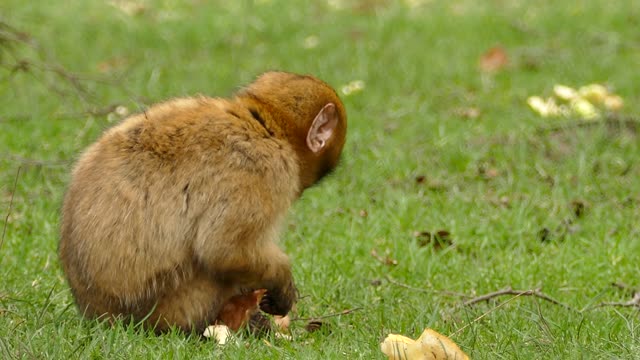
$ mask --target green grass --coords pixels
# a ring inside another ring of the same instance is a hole
[[[603,302],[631,300],[631,290],[640,288],[640,141],[638,131],[601,125],[582,128],[569,126],[570,119],[543,119],[526,108],[529,95],[549,95],[555,83],[577,86],[595,82],[607,84],[625,99],[624,114],[633,118],[639,115],[640,3],[632,1],[444,1],[425,1],[418,7],[391,1],[140,1],[145,11],[130,16],[107,2],[73,0],[62,2],[5,0],[0,5],[0,19],[31,36],[32,44],[0,42],[0,216],[8,219],[0,253],[0,358],[277,358],[308,359],[345,358],[382,359],[378,344],[389,332],[417,337],[426,326],[451,336],[473,359],[640,359],[640,320],[638,308],[592,307]],[[282,244],[293,260],[294,272],[301,294],[297,316],[308,318],[359,308],[350,314],[325,318],[326,331],[306,333],[303,321],[293,322],[294,342],[243,338],[241,345],[223,348],[175,333],[157,337],[126,326],[110,327],[79,319],[56,256],[59,208],[73,161],[80,152],[119,117],[87,113],[120,104],[133,111],[170,97],[201,93],[224,97],[269,68],[314,74],[338,88],[354,80],[364,80],[364,90],[343,97],[349,116],[349,135],[343,163],[334,176],[307,192],[292,210]],[[570,309],[536,298],[506,296],[472,306],[460,306],[465,299],[505,288],[541,290]],[[499,44],[507,50],[510,65],[494,75],[481,75],[477,60],[488,49]],[[420,245],[413,232],[449,230],[454,246],[443,249]],[[81,91],[44,66],[58,66],[80,76]],[[389,266],[370,256],[372,249],[398,262]],[[464,118],[459,111],[473,106],[481,111],[478,118]],[[31,65],[24,71],[11,71],[11,66],[25,58]],[[574,216],[575,201],[585,205],[584,215]],[[565,124],[565,129],[543,133],[538,129]],[[304,48],[309,36],[317,36],[317,47]],[[614,282],[628,284],[625,291],[610,285]],[[541,241],[540,231],[549,229],[548,239]]]

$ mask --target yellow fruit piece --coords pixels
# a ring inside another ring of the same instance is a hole
[[[381,343],[381,351],[391,360],[449,360],[453,359],[460,360],[468,360],[469,358],[453,341],[431,329],[425,329],[421,336],[416,340],[411,339],[401,335],[391,334]]]
[[[581,87],[578,91],[579,96],[588,101],[594,104],[600,104],[604,102],[606,97],[609,96],[609,92],[606,87],[600,84],[591,84]]]
[[[623,100],[620,96],[616,95],[610,95],[605,97],[604,102],[604,106],[607,110],[616,111],[620,110],[624,105],[624,101]]]
[[[578,98],[571,102],[571,110],[576,114],[581,117],[585,119],[592,119],[597,118],[600,114],[594,105],[590,102],[582,98]]]
[[[569,101],[578,97],[578,92],[574,89],[568,86],[562,85],[555,85],[553,89],[554,93],[556,97],[562,100]]]
[[[538,96],[530,96],[527,100],[528,105],[537,113],[543,117],[550,117],[561,115],[562,113],[561,107],[558,106],[553,98],[549,98],[545,100]]]

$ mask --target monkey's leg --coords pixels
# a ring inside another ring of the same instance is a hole
[[[151,326],[154,327],[156,332],[163,332],[174,326],[186,332],[191,332],[202,333],[207,326],[213,323],[223,303],[227,298],[226,294],[227,290],[203,274],[195,274],[193,278],[187,279],[181,283],[178,287],[168,292],[159,298],[156,306],[146,322]]]

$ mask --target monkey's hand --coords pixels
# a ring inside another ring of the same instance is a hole
[[[297,290],[292,280],[288,285],[283,288],[268,289],[266,293],[261,300],[260,305],[260,309],[266,313],[273,315],[279,315],[283,316],[288,314],[294,304],[297,300]]]

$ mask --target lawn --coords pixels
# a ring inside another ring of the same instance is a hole
[[[417,337],[427,326],[449,336],[474,359],[640,359],[640,303],[631,301],[640,288],[640,80],[640,3],[636,1],[387,1],[383,0],[325,1],[248,0],[236,1],[81,1],[3,0],[0,6],[0,330],[0,358],[197,358],[384,359],[378,345],[389,332]],[[57,259],[59,208],[74,160],[100,133],[130,113],[167,98],[197,94],[227,96],[260,73],[274,69],[313,74],[338,88],[348,111],[349,133],[342,163],[333,176],[308,191],[292,209],[281,243],[291,258],[301,296],[292,326],[293,341],[242,336],[238,344],[224,347],[177,333],[155,336],[124,323],[113,327],[80,319]],[[544,118],[527,106],[529,95],[551,96],[556,83],[576,87],[592,83],[602,83],[625,100],[621,112],[586,121],[577,116]],[[508,58],[491,71],[478,66],[483,54],[496,47]],[[476,297],[509,288],[515,290],[483,301]],[[307,331],[311,318],[319,331]]]

